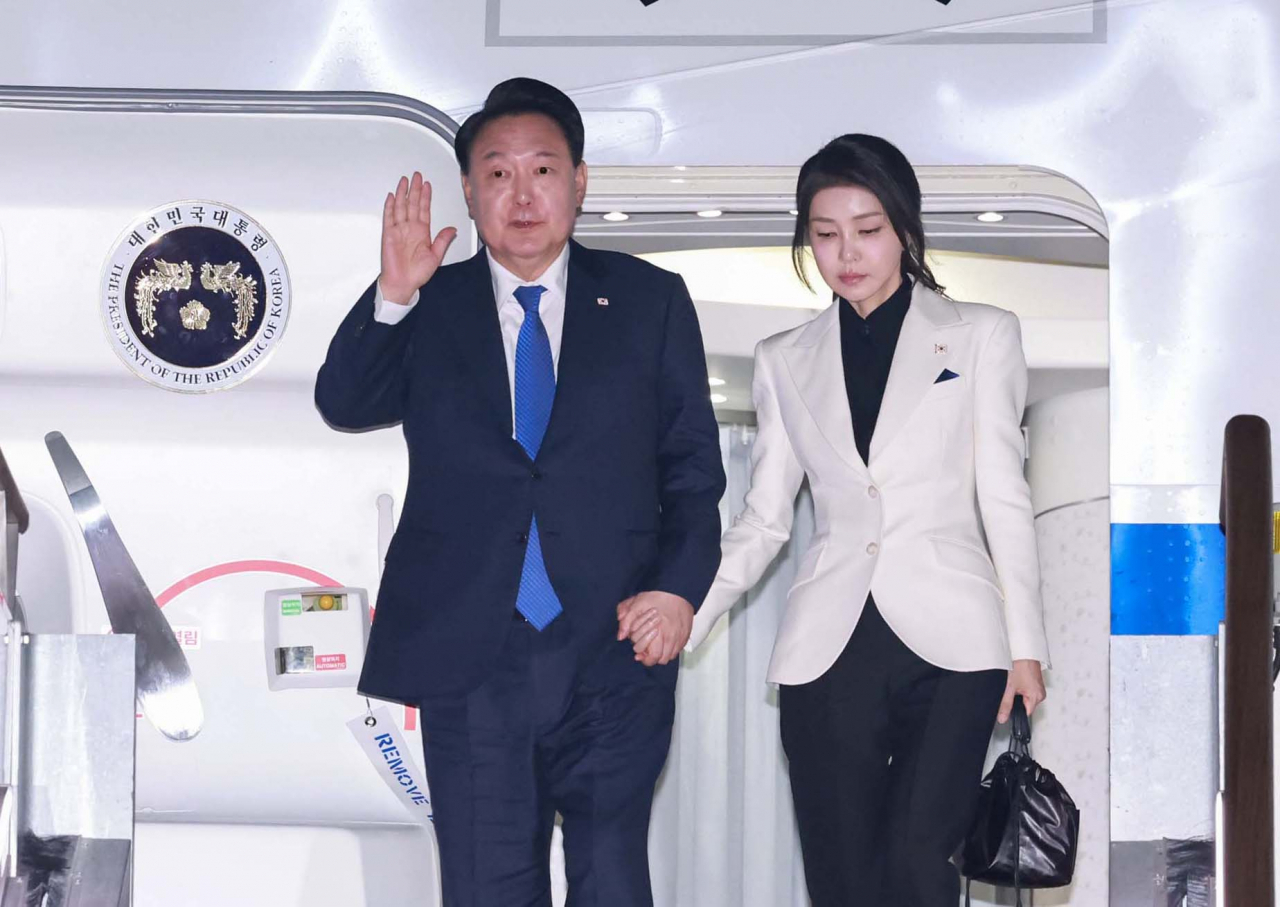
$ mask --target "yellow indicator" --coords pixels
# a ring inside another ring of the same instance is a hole
[[[1280,555],[1280,511],[1273,511],[1273,550],[1275,554]]]
[[[345,595],[338,593],[303,593],[301,611],[313,613],[319,612],[328,613],[335,613],[347,610],[345,602]]]

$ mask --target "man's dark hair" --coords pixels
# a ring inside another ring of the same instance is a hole
[[[476,139],[485,126],[504,117],[526,114],[538,114],[548,117],[556,124],[564,135],[575,167],[583,161],[584,127],[580,112],[572,100],[563,92],[551,85],[531,78],[518,77],[503,81],[491,90],[481,110],[469,117],[460,128],[455,140],[455,155],[463,174],[469,173],[471,149]]]

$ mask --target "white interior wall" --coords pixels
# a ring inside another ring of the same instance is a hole
[[[1069,889],[1036,894],[1036,905],[1104,907],[1108,904],[1109,859],[1110,719],[1109,696],[1110,622],[1110,525],[1107,465],[1108,390],[1100,388],[1048,398],[1028,408],[1026,419],[1030,453],[1027,470],[1035,512],[1046,625],[1054,667],[1046,674],[1048,698],[1033,722],[1033,756],[1060,779],[1081,810],[1081,833],[1075,880]]]

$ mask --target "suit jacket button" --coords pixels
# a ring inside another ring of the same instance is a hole
[[[531,472],[531,478],[535,480],[540,480],[542,477],[542,473],[536,469]]]
[[[528,533],[521,533],[518,538],[520,544],[526,544],[527,546],[528,540]]]
[[[878,489],[874,486],[869,486],[867,492],[868,496],[872,499],[876,499],[879,497],[879,493]]]
[[[871,556],[875,556],[879,550],[879,545],[874,542],[867,544],[866,550],[867,554]]]

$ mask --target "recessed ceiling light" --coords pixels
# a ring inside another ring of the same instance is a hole
[[[678,171],[683,171],[687,170],[687,166],[681,165],[677,165],[673,168]]]
[[[797,216],[800,214],[799,213],[798,209],[791,209],[788,213],[792,216]]]
[[[996,223],[1001,222],[1005,219],[1004,215],[996,212],[984,212],[976,216],[976,219],[981,222],[988,223]]]
[[[707,210],[702,210],[697,212],[698,216],[706,218],[713,218],[721,216],[724,213],[718,209],[709,209]]]
[[[726,382],[725,380],[717,377],[709,377],[708,381],[711,387],[717,387],[724,386]]]
[[[604,220],[612,222],[619,222],[629,220],[629,215],[623,212],[617,211],[613,211],[607,213],[602,216]]]
[[[711,394],[710,399],[713,404],[723,404],[727,402],[728,398],[722,394]]]

